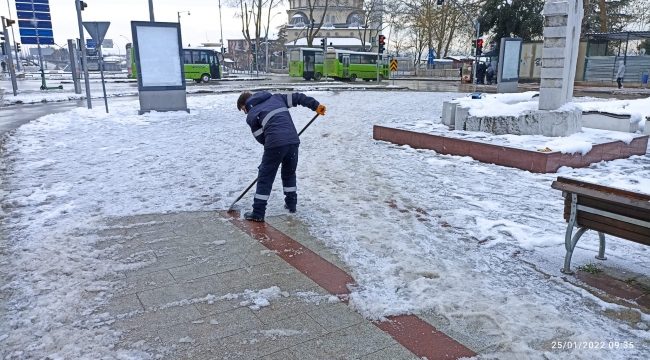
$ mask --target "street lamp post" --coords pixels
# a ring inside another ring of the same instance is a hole
[[[275,16],[282,14],[282,12],[278,12],[272,16],[269,20],[265,30],[266,56],[265,66],[265,70],[268,74],[269,72],[269,56],[268,52],[269,48],[268,31],[270,27],[270,23]]]
[[[178,23],[180,23],[181,18],[181,14],[183,13],[187,13],[189,17],[190,14],[191,16],[190,11],[179,11],[181,12],[177,12],[178,16]]]
[[[222,55],[224,54],[224,50],[223,31],[222,23],[221,8],[221,0],[219,0],[218,3],[219,11],[220,29],[220,35],[221,51]]]
[[[155,22],[154,13],[153,0],[149,0],[149,4],[150,20],[151,22]]]

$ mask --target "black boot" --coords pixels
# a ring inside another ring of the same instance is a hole
[[[264,222],[264,218],[262,216],[261,218],[257,216],[254,215],[253,212],[247,212],[243,215],[246,220],[258,222]]]
[[[296,211],[296,208],[290,208],[286,203],[284,206],[285,209],[289,210],[290,213],[296,213],[297,209]]]

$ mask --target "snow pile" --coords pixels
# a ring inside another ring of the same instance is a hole
[[[528,92],[508,94],[483,94],[481,99],[473,99],[470,97],[465,97],[454,100],[464,107],[469,108],[469,116],[485,117],[489,116],[493,117],[498,116],[511,116],[516,117],[522,115],[527,111],[533,111],[538,109],[538,101],[532,97],[539,93],[532,91]]]
[[[357,285],[351,289],[350,304],[370,319],[413,313],[463,342],[470,342],[487,358],[537,358],[616,359],[643,358],[650,318],[636,309],[603,301],[567,280],[559,271],[564,258],[563,198],[549,186],[557,174],[537,174],[478,162],[472,159],[372,141],[372,125],[429,129],[439,126],[442,102],[459,95],[454,93],[394,93],[383,97],[379,115],[369,122],[366,104],[375,104],[380,92],[311,92],[329,110],[326,117],[314,123],[301,137],[301,159],[298,173],[299,219],[352,269]],[[5,280],[6,307],[0,315],[0,336],[8,335],[0,345],[0,357],[49,358],[117,358],[120,350],[135,358],[147,358],[135,350],[114,349],[116,336],[107,320],[89,313],[95,304],[105,302],[115,284],[101,279],[124,269],[92,248],[93,237],[85,235],[103,217],[182,211],[226,209],[255,172],[263,150],[252,137],[241,113],[234,108],[238,94],[187,98],[192,113],[155,113],[137,116],[138,101],[128,102],[106,115],[101,107],[50,115],[22,126],[6,139],[2,207],[12,212],[3,219],[3,229],[11,235],[0,268]],[[650,194],[650,157],[636,156],[579,169],[562,168],[561,175]],[[607,264],[647,275],[647,247],[608,237]],[[551,352],[551,341],[595,341],[634,341],[635,349]],[[579,242],[573,260],[574,267],[592,261],[598,249],[598,235],[588,231]],[[258,308],[285,295],[277,287],[231,295]],[[284,215],[282,188],[276,181],[266,216]],[[290,110],[299,129],[314,116],[307,108]],[[540,137],[531,147],[554,140]],[[252,204],[252,192],[242,202]],[[518,142],[513,135],[503,141]]]
[[[601,98],[596,101],[580,102],[580,107],[581,105],[584,111],[596,111],[624,115],[631,115],[630,122],[633,123],[640,123],[639,126],[642,131],[645,125],[645,119],[650,117],[650,97],[644,99],[626,100],[621,100],[603,101]]]
[[[247,290],[241,295],[246,299],[240,303],[240,306],[247,306],[253,310],[258,310],[262,307],[270,306],[270,300],[275,300],[281,297],[288,297],[289,293],[285,291],[282,291],[278,286],[274,286],[267,289],[263,289],[258,291]]]

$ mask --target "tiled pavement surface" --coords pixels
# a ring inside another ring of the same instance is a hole
[[[106,313],[112,328],[123,331],[119,347],[142,349],[163,354],[166,358],[183,359],[411,359],[418,358],[386,333],[339,301],[333,302],[329,293],[268,249],[215,212],[194,212],[162,215],[148,215],[106,220],[109,229],[102,231],[103,240],[96,247],[110,250],[106,255],[128,262],[146,260],[150,265],[123,274],[120,288],[106,307],[98,309],[96,313]],[[332,253],[310,236],[305,228],[289,216],[266,219],[270,224],[345,271],[350,272]],[[242,294],[248,290],[255,292],[277,286],[284,294],[258,309],[242,302],[246,300]],[[239,294],[236,299],[227,294]]]

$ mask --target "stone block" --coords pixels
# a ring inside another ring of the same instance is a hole
[[[467,118],[469,115],[469,108],[464,108],[460,106],[456,106],[455,121],[455,129],[458,130],[465,130],[465,122]]]
[[[545,21],[544,26],[546,27],[550,27],[567,26],[568,15],[561,14],[559,15],[550,15],[545,17]]]
[[[554,111],[531,111],[518,116],[473,117],[469,116],[466,121],[466,130],[471,131],[479,131],[491,133],[498,135],[512,134],[517,135],[541,135],[553,137],[562,136],[567,136],[580,131],[582,127],[581,118],[581,110],[577,110],[560,112]]]
[[[550,48],[544,47],[542,53],[542,59],[555,58],[565,58],[567,54],[566,49],[564,48]]]
[[[638,129],[638,123],[630,123],[630,116],[617,116],[605,113],[593,113],[591,112],[583,114],[582,119],[584,127],[589,128],[613,131],[635,133]]]
[[[458,103],[451,101],[444,101],[443,104],[442,118],[441,120],[442,124],[449,126],[455,126],[455,121],[456,107]]]
[[[548,68],[563,68],[565,65],[565,59],[563,58],[550,58],[544,60],[543,67]]]
[[[568,14],[569,10],[569,3],[566,1],[559,2],[555,2],[547,1],[544,6],[543,13],[544,16],[555,15],[564,15]]]
[[[565,26],[558,26],[554,27],[544,27],[543,31],[543,35],[545,39],[548,38],[566,38],[567,36],[567,27]]]
[[[566,101],[564,92],[562,88],[552,88],[554,89],[546,88],[540,88],[539,105],[539,110],[554,110],[559,108],[564,105]]]
[[[645,123],[644,132],[642,132],[646,135],[650,135],[650,119],[646,119]]]
[[[563,79],[554,79],[556,78],[550,79],[552,78],[547,79],[543,78],[540,82],[540,88],[561,88],[563,83]]]
[[[567,39],[563,37],[546,37],[543,42],[543,46],[546,48],[564,48],[566,45]]]
[[[550,78],[555,79],[564,79],[565,77],[565,69],[563,68],[551,68],[543,67],[541,70],[541,75],[542,79],[546,79]],[[541,95],[541,90],[540,92],[540,97]]]

